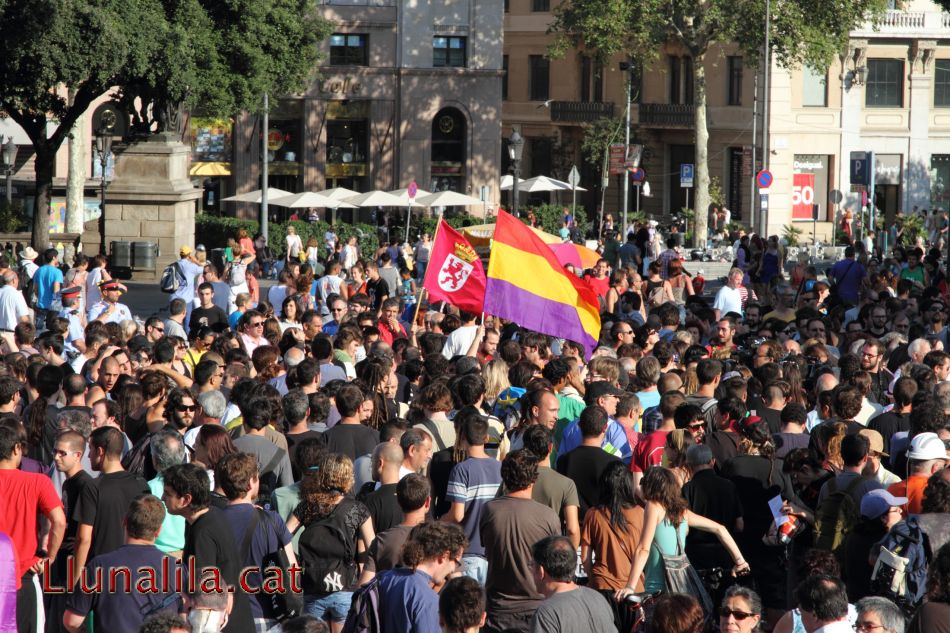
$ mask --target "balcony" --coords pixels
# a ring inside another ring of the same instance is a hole
[[[614,113],[614,103],[601,102],[551,101],[550,106],[550,112],[551,120],[555,122],[582,123],[589,123],[605,117],[612,117]]]
[[[950,37],[950,13],[933,11],[915,11],[887,10],[876,26],[869,22],[851,33],[852,38],[870,38],[883,36],[925,38],[929,37],[940,38]]]
[[[638,106],[639,117],[637,122],[641,125],[658,128],[694,128],[694,106],[681,104],[665,104],[643,103]]]

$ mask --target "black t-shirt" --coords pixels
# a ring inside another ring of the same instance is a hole
[[[368,482],[366,486],[370,492],[362,495],[360,499],[369,510],[373,523],[375,533],[381,533],[401,523],[404,516],[397,500],[396,491],[398,483],[381,485],[376,491],[372,490],[375,482]]]
[[[141,494],[150,494],[150,489],[143,478],[123,470],[113,473],[103,474],[82,489],[74,516],[79,523],[93,525],[92,542],[89,553],[89,558],[112,552],[124,544],[125,538],[124,519],[132,501]]]
[[[228,328],[228,321],[227,314],[219,307],[215,305],[210,308],[193,308],[189,324],[189,336],[193,337],[199,328],[205,326],[209,327],[216,332],[222,332]]]
[[[744,552],[753,552],[762,548],[762,539],[774,519],[767,502],[778,495],[794,503],[799,503],[788,475],[782,472],[783,464],[781,460],[771,460],[763,456],[747,455],[739,455],[725,464],[721,475],[734,483],[743,505],[744,531],[735,538]]]
[[[716,461],[715,465],[715,469],[718,474],[721,470],[723,465],[738,454],[738,446],[739,438],[738,433],[731,431],[716,431],[705,436],[705,443],[711,450]]]
[[[383,297],[388,297],[389,293],[389,285],[384,279],[380,278],[376,280],[366,280],[366,293],[369,297],[372,303],[374,310],[378,311],[380,309]]]
[[[339,423],[322,435],[322,439],[330,452],[343,454],[354,460],[360,456],[372,453],[379,441],[379,434],[376,430],[362,424],[345,424]]]
[[[74,550],[74,543],[78,530],[79,523],[75,515],[75,509],[78,505],[80,496],[86,485],[95,480],[84,470],[79,470],[76,474],[63,482],[62,493],[64,504],[64,512],[67,518],[67,524],[62,544],[61,551],[72,554]]]
[[[896,413],[892,411],[880,414],[871,419],[868,423],[868,428],[879,432],[883,438],[884,452],[890,453],[890,445],[893,435],[898,432],[904,432],[909,431],[909,414]]]
[[[735,532],[736,519],[742,516],[742,505],[737,493],[735,485],[730,481],[715,474],[713,470],[700,470],[683,488],[683,495],[687,500],[691,511],[723,525],[731,532]],[[715,567],[732,567],[732,558],[715,534],[698,530],[689,530],[686,541],[686,555],[697,569],[707,569]]]
[[[75,591],[69,594],[65,605],[73,612],[83,615],[93,612],[93,633],[111,633],[121,631],[138,631],[145,619],[157,613],[176,614],[181,610],[181,598],[174,588],[174,579],[168,579],[170,589],[166,592],[162,591],[163,563],[166,556],[153,545],[126,544],[112,552],[90,560],[86,568],[87,577],[93,580],[96,569],[102,569],[103,586],[102,591]],[[150,588],[154,587],[155,591],[128,591],[107,589],[111,569],[131,571],[131,586],[135,589],[140,581]],[[170,570],[174,570],[176,562],[172,559],[166,567]]]
[[[211,508],[192,523],[186,525],[184,546],[182,560],[185,565],[192,558],[197,577],[201,579],[201,570],[205,568],[216,568],[219,572],[221,580],[229,587],[237,587],[242,563],[231,529],[225,514],[216,508]],[[248,598],[245,592],[234,590],[233,608],[224,631],[228,633],[255,633],[254,623]]]
[[[618,457],[609,454],[600,447],[586,446],[580,445],[557,459],[556,470],[574,481],[577,489],[580,504],[578,516],[579,523],[583,524],[585,514],[588,509],[597,505],[600,498],[599,478],[602,472],[612,462],[619,461]]]
[[[291,461],[293,477],[295,481],[300,481],[302,474],[298,469],[295,454],[297,446],[302,442],[309,439],[320,439],[324,433],[309,430],[302,433],[285,433],[285,437],[288,445],[288,453]]]
[[[452,469],[456,464],[453,446],[443,450],[434,452],[429,468],[429,477],[432,484],[432,506],[431,511],[434,518],[438,518],[447,513],[451,506],[451,502],[447,498],[447,489],[449,479]]]
[[[782,423],[781,418],[781,411],[779,410],[763,407],[756,410],[756,414],[761,417],[763,421],[767,423],[769,430],[773,435],[781,432]]]

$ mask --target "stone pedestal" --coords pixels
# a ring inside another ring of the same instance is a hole
[[[132,242],[155,242],[159,249],[154,270],[133,269],[132,278],[136,280],[157,279],[166,265],[176,259],[180,245],[194,246],[195,201],[201,197],[201,190],[194,188],[189,177],[188,170],[191,149],[179,141],[158,135],[129,146],[117,154],[114,179],[106,189],[105,220],[105,243],[107,252],[112,241],[121,240]],[[83,238],[87,253],[97,252],[100,241],[99,221],[86,222]]]

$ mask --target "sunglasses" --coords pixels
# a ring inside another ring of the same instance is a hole
[[[196,411],[197,407],[196,405],[178,405],[177,407],[176,405],[176,410],[180,412],[188,411],[192,412]]]
[[[699,422],[692,424],[688,425],[689,430],[698,430],[703,429],[707,426],[705,422]]]
[[[723,618],[728,618],[730,615],[738,621],[743,621],[748,618],[757,615],[753,613],[735,610],[730,609],[726,607],[722,607],[719,611],[720,616]]]

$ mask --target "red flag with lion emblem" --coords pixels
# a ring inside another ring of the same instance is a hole
[[[476,314],[480,313],[483,307],[486,287],[486,275],[481,261],[473,248],[466,238],[443,221],[440,221],[433,243],[423,284],[429,295],[430,301],[442,300],[463,310]]]

